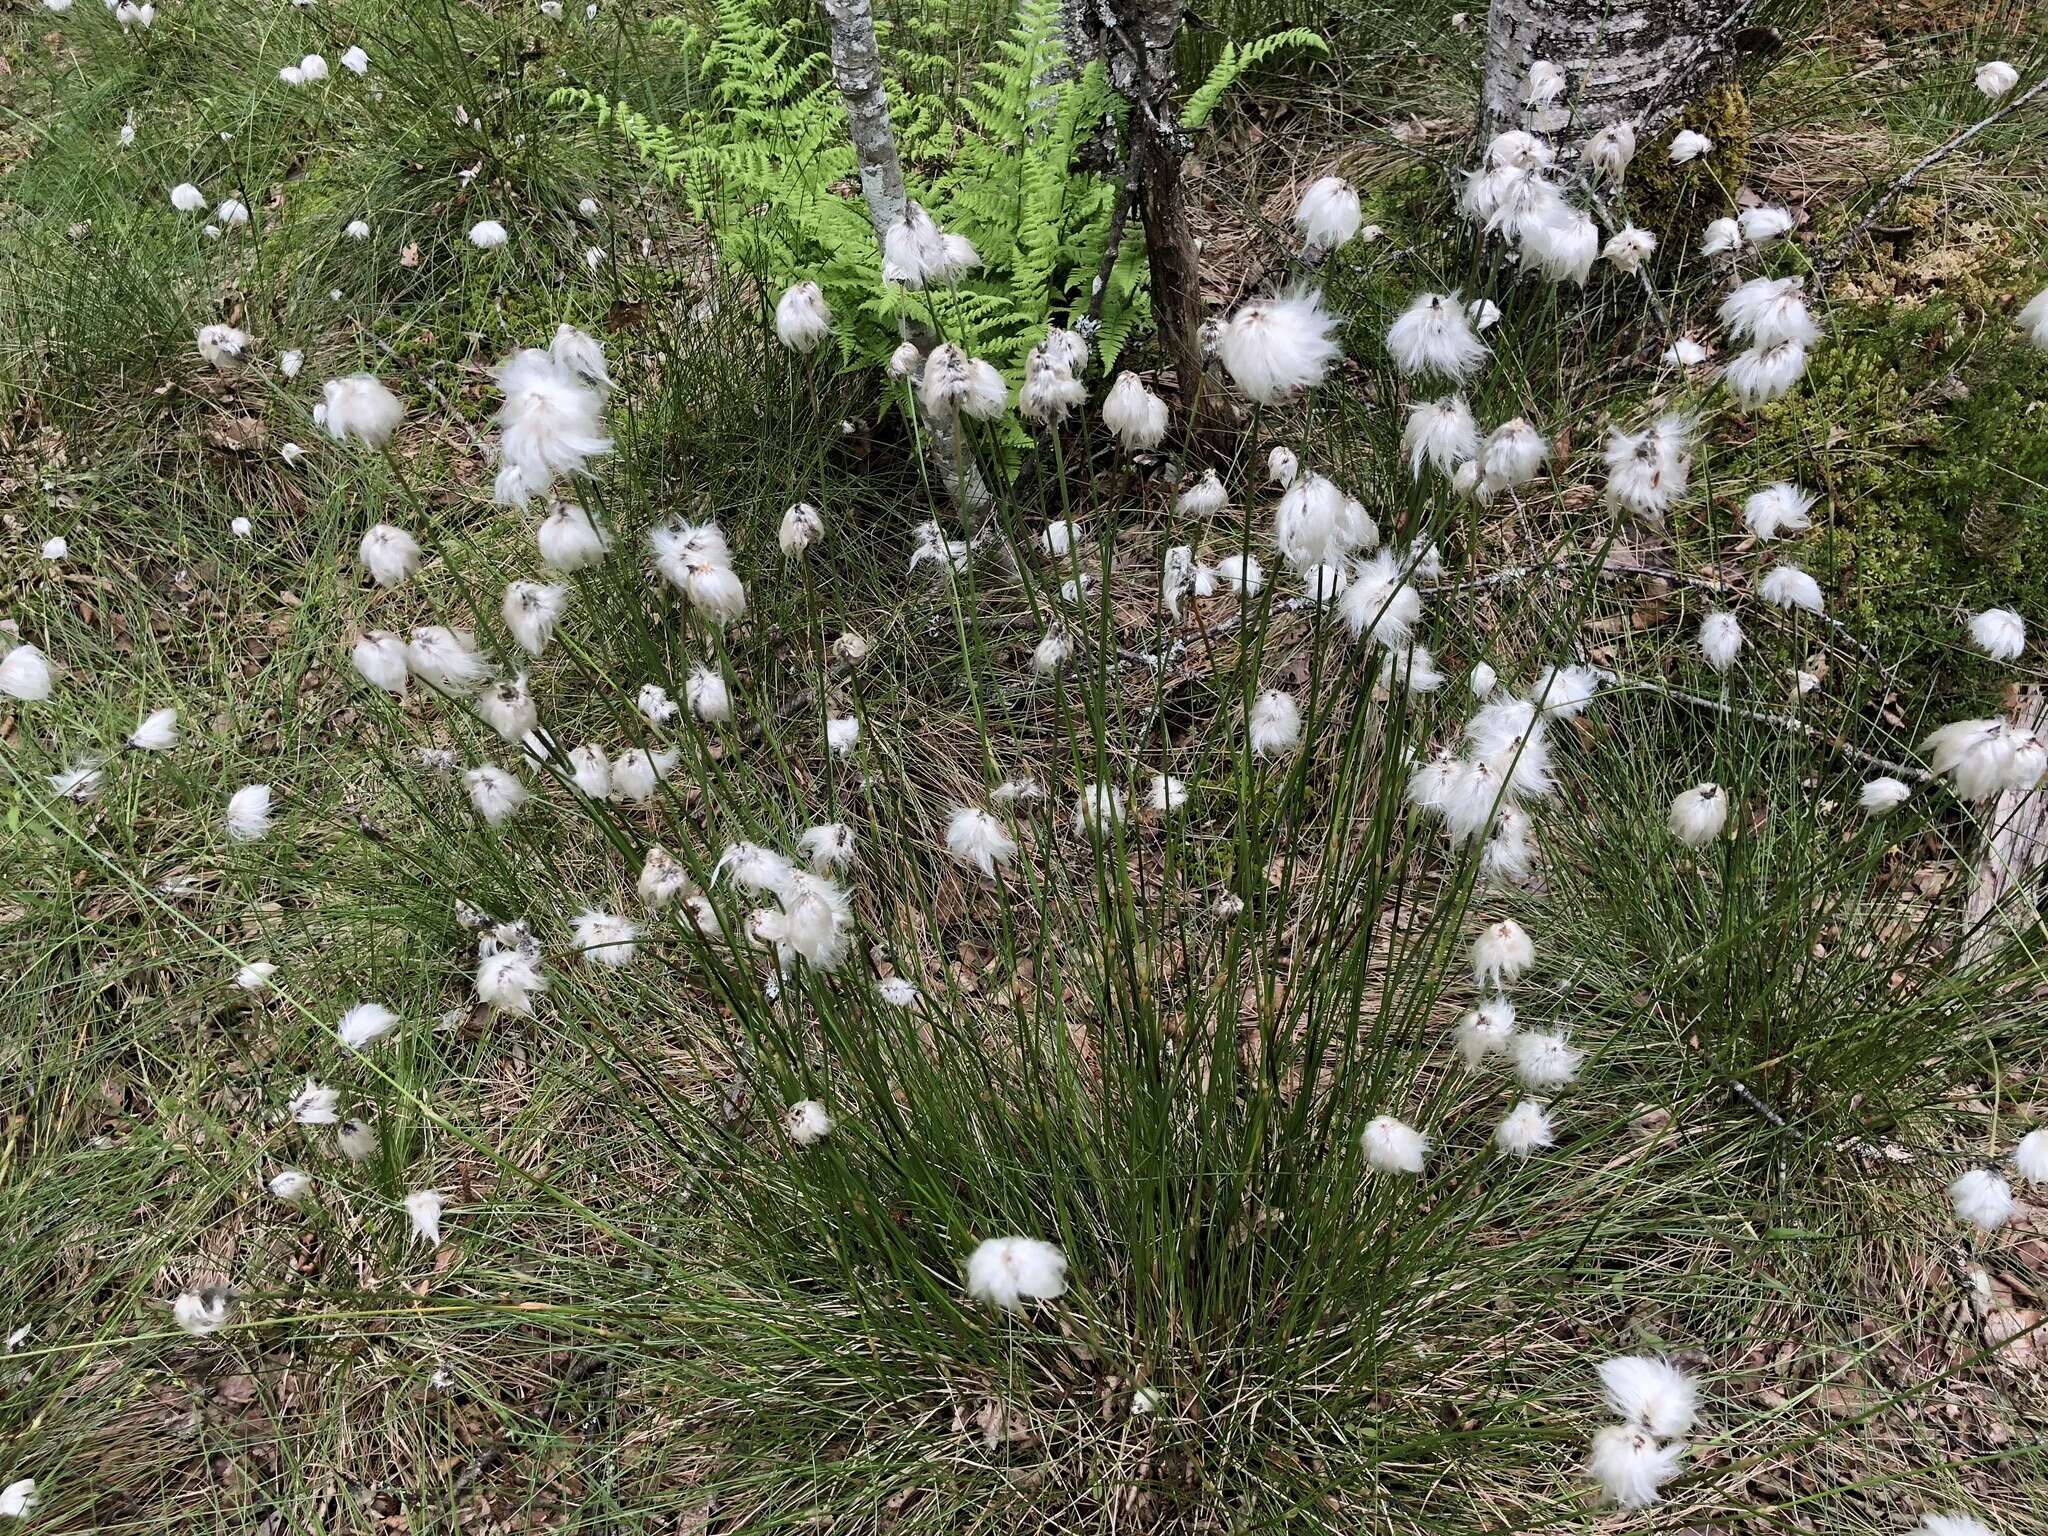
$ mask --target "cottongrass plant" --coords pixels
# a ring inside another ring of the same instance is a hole
[[[38,762],[13,778],[34,819],[37,902],[65,912],[80,869],[105,889],[22,972],[29,1002],[75,989],[131,1024],[119,1051],[82,1032],[111,1115],[133,1071],[172,1104],[141,1190],[107,1190],[92,1159],[134,1126],[32,1148],[59,1175],[10,1191],[33,1380],[0,1507],[115,1526],[169,1488],[257,1485],[266,1515],[337,1524],[318,1456],[214,1416],[314,1372],[377,1380],[450,1427],[446,1490],[389,1479],[420,1530],[531,1445],[574,1447],[573,1494],[613,1523],[926,1530],[1566,1528],[1602,1498],[1646,1529],[1780,1516],[1743,1479],[1760,1428],[1803,1448],[1740,1381],[1777,1243],[1876,1168],[1983,1256],[2048,1167],[2040,1135],[1996,1120],[1966,1157],[1920,1143],[1919,1111],[2039,1028],[2011,951],[1980,950],[1902,861],[2038,779],[2039,742],[2010,722],[1959,719],[1923,739],[1792,729],[1745,690],[1831,630],[1818,581],[1774,550],[1712,608],[1645,625],[1562,564],[1522,598],[1492,596],[1476,510],[1516,511],[1570,477],[1588,517],[1668,527],[1685,517],[1703,427],[1688,412],[1614,424],[1600,468],[1560,461],[1560,403],[1502,379],[1527,344],[1494,302],[1433,278],[1348,329],[1323,292],[1291,285],[1242,306],[1218,338],[1225,374],[1259,412],[1226,461],[1156,481],[1102,482],[1083,466],[1159,452],[1176,423],[1143,377],[1097,378],[1078,335],[1047,334],[1017,383],[943,340],[887,380],[913,463],[856,500],[832,457],[844,418],[808,372],[833,320],[800,286],[751,340],[725,327],[663,336],[659,369],[549,315],[492,374],[494,493],[422,494],[408,449],[440,406],[391,360],[351,359],[321,391],[336,487],[376,507],[340,541],[311,659],[332,671],[375,774],[337,786],[318,752],[264,771],[65,658],[63,619],[0,658]],[[1545,179],[1551,148],[1527,133],[1486,150],[1486,218],[1547,282],[1588,281],[1599,231]],[[1347,333],[1384,390],[1378,462],[1361,466],[1320,414]],[[886,244],[891,278],[919,294],[975,260],[914,208]],[[1756,351],[1817,343],[1796,284],[1743,298],[1725,328]],[[1355,192],[1321,181],[1298,228],[1339,289],[1361,233]],[[961,518],[918,430],[943,415],[992,482],[986,523]],[[152,962],[90,987],[65,967],[108,919],[145,926]],[[759,497],[665,460],[722,430],[744,443]],[[1807,534],[1816,503],[1789,481],[1751,492],[1759,541]],[[172,848],[122,846],[117,816],[184,797],[195,831]],[[1740,404],[1783,394],[1798,357],[1759,358],[1730,380]],[[529,227],[474,219],[475,268],[503,271]],[[87,1287],[113,1323],[59,1333],[44,1295]],[[1987,656],[2024,655],[2025,631],[1980,613],[1966,631]],[[1633,132],[1587,149],[1598,175],[1625,175]],[[1657,253],[1640,230],[1608,259],[1640,276]],[[1563,78],[1532,70],[1531,112],[1554,111]],[[1733,232],[1751,248],[1784,234],[1754,217]],[[1850,1505],[1856,1483],[1791,1502]]]
[[[1762,788],[1754,773],[1718,769],[1713,814],[1631,821],[1614,807],[1668,804],[1673,786],[1611,795],[1683,729],[1595,666],[1505,641],[1469,697],[1445,697],[1416,637],[1446,623],[1424,521],[1401,546],[1315,470],[1293,476],[1234,567],[1264,556],[1305,584],[1342,570],[1342,604],[1291,609],[1277,587],[1190,577],[1179,624],[1242,625],[1246,640],[1194,681],[1206,728],[1162,736],[1163,678],[1105,635],[1113,507],[1009,484],[997,523],[1007,557],[905,560],[941,620],[934,634],[981,709],[1037,718],[1028,754],[985,725],[946,768],[915,771],[921,718],[820,610],[801,501],[737,537],[592,470],[567,466],[612,533],[539,636],[523,596],[547,550],[382,585],[369,558],[352,599],[366,634],[411,617],[410,704],[364,669],[363,709],[384,733],[395,786],[437,831],[415,879],[445,989],[505,1030],[535,1027],[587,1042],[647,1118],[644,1154],[685,1197],[619,1225],[557,1188],[611,1256],[539,1283],[542,1294],[600,1294],[607,1270],[659,1295],[659,1330],[688,1344],[612,1372],[625,1398],[673,1387],[690,1406],[663,1418],[735,1506],[861,1511],[879,1496],[955,1525],[966,1510],[1051,1529],[1126,1507],[1157,1523],[1196,1518],[1216,1498],[1283,1524],[1327,1497],[1361,1508],[1426,1484],[1453,1507],[1481,1494],[1454,1469],[1482,1458],[1541,1459],[1588,1356],[1525,1336],[1525,1307],[1571,1298],[1598,1342],[1627,1328],[1582,1268],[1589,1252],[1627,1260],[1653,1222],[1710,1222],[1662,1159],[1615,1173],[1644,1093],[1713,1108],[1734,1141],[1818,1122],[1832,1135],[1876,1132],[1869,1106],[1833,1103],[1838,1083],[1904,1111],[1909,1074],[1870,1065],[1869,1016],[1953,1027],[1955,989],[1910,1007],[1868,989],[1838,999],[1834,1035],[1811,1033],[1813,1012],[1749,997],[1725,1024],[1679,943],[1705,915],[1695,870]],[[387,1139],[386,1061],[422,1026],[380,1003],[342,1017],[337,1051],[308,1051],[276,1103],[355,1165],[394,1168],[397,1230],[420,1249],[492,1219]],[[1583,1419],[1593,1459],[1535,1478],[1529,1519],[1599,1489],[1629,1509],[1672,1497],[1684,1429]],[[1004,653],[986,626],[1031,609],[1066,612],[1055,666]],[[1645,1036],[1634,1002],[1645,974],[1708,1042],[1698,1057]],[[696,1092],[619,1036],[622,1010],[667,1018]],[[1779,910],[1745,889],[1721,962],[1731,975]],[[1433,1401],[1447,1380],[1497,1382],[1495,1405],[1449,1428]],[[768,659],[750,627],[767,597],[797,619],[796,661]],[[1178,515],[1229,529],[1228,499],[1263,495],[1233,472]],[[1794,763],[1777,732],[1731,725],[1727,751]],[[1003,1457],[1001,1478],[962,1464],[923,1502],[937,1453]],[[1802,826],[1798,786],[1774,780],[1768,800],[1780,826]],[[1808,927],[1783,932],[1782,985],[1796,989]],[[322,1198],[282,1168],[267,1191],[282,1205]],[[507,1195],[506,1148],[464,1131]],[[1461,774],[1456,798],[1416,784],[1440,760]],[[1402,463],[1385,509],[1393,525],[1415,481]],[[1475,1308],[1476,1286],[1523,1302]],[[1845,891],[1838,858],[1812,878]],[[579,441],[603,426],[577,404]]]

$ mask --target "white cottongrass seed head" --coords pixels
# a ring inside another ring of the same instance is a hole
[[[1339,319],[1324,308],[1320,290],[1301,290],[1245,303],[1222,326],[1216,342],[1216,352],[1239,389],[1254,402],[1271,406],[1288,400],[1319,384],[1341,353],[1335,335]]]
[[[976,870],[985,877],[993,879],[999,866],[1009,863],[1017,854],[1019,845],[1003,822],[988,812],[975,807],[959,806],[950,814],[945,835],[946,852],[955,860]]]
[[[1104,425],[1127,451],[1138,452],[1156,448],[1165,438],[1169,420],[1167,402],[1147,388],[1138,374],[1126,370],[1118,374],[1101,407],[1101,417]]]
[[[1667,819],[1667,826],[1672,836],[1689,848],[1704,848],[1719,838],[1728,821],[1729,812],[1728,797],[1719,785],[1711,782],[1702,782],[1682,792],[1672,800]]]
[[[1407,376],[1435,373],[1463,383],[1484,363],[1491,350],[1479,338],[1459,294],[1427,293],[1418,296],[1390,325],[1385,338],[1388,353],[1398,371]]]
[[[1711,152],[1715,144],[1710,138],[1694,130],[1686,129],[1675,134],[1669,146],[1669,159],[1674,164],[1686,164]]]
[[[2031,1184],[2048,1184],[2048,1127],[2038,1127],[2024,1135],[2015,1146],[2011,1156],[2012,1166],[2021,1179]]]
[[[1535,948],[1532,938],[1520,924],[1512,919],[1503,919],[1483,927],[1475,939],[1470,954],[1471,971],[1475,982],[1482,987],[1502,986],[1517,980],[1535,964]]]
[[[1661,1441],[1641,1427],[1620,1424],[1603,1427],[1594,1437],[1585,1470],[1598,1485],[1605,1501],[1626,1510],[1644,1509],[1662,1501],[1662,1487],[1678,1475],[1686,1447],[1683,1441]]]
[[[832,312],[817,282],[807,280],[796,283],[784,291],[776,306],[775,325],[777,336],[783,346],[796,353],[807,354],[815,350],[832,334]]]
[[[1583,1061],[1584,1052],[1572,1046],[1564,1036],[1555,1032],[1524,1030],[1514,1036],[1510,1048],[1514,1070],[1519,1083],[1532,1092],[1554,1091],[1573,1082]]]
[[[1414,1175],[1423,1172],[1429,1146],[1427,1137],[1397,1117],[1384,1115],[1371,1119],[1361,1133],[1361,1146],[1369,1166],[1378,1171]]]
[[[513,773],[495,765],[485,764],[464,772],[463,781],[473,810],[488,826],[501,826],[516,813],[528,797],[527,788]]]
[[[2004,662],[2016,660],[2025,651],[2027,638],[2025,621],[2020,614],[2010,609],[1992,608],[1973,614],[1968,621],[1968,631],[1973,644],[1992,659]]]
[[[443,1197],[438,1190],[426,1189],[409,1193],[404,1197],[403,1205],[408,1217],[413,1239],[431,1248],[438,1248],[442,1242],[441,1224],[444,1206]]]
[[[396,1013],[379,1003],[365,1002],[350,1008],[338,1022],[336,1031],[341,1044],[349,1050],[358,1050],[392,1032],[400,1021]]]
[[[323,400],[318,422],[332,439],[341,443],[353,438],[372,450],[384,448],[403,421],[404,407],[398,397],[370,373],[357,373],[330,380],[323,386]]]
[[[358,544],[358,560],[378,588],[387,589],[400,585],[416,572],[424,554],[416,540],[405,530],[389,523],[378,523],[367,529]]]
[[[1798,567],[1788,564],[1779,564],[1769,569],[1758,584],[1757,593],[1765,602],[1785,610],[1797,610],[1819,615],[1823,610],[1823,596],[1816,580]]]
[[[228,836],[236,842],[253,842],[264,838],[271,829],[272,819],[271,813],[272,793],[270,785],[260,783],[243,786],[230,795],[226,808],[225,823]]]
[[[722,674],[711,666],[701,663],[694,666],[685,684],[685,700],[694,716],[707,724],[718,724],[730,720],[733,710],[730,690]]]
[[[1265,690],[1254,699],[1248,723],[1250,744],[1254,756],[1263,758],[1289,755],[1298,748],[1301,740],[1302,724],[1299,706],[1291,694],[1281,690]]]
[[[1004,1311],[1021,1311],[1026,1300],[1055,1300],[1066,1292],[1068,1259],[1061,1249],[1043,1240],[1022,1236],[1010,1236],[985,1240],[972,1251],[966,1263],[967,1291],[970,1298],[988,1302]]]
[[[638,924],[627,918],[598,909],[586,909],[571,920],[571,927],[575,946],[586,962],[612,968],[620,968],[630,965],[636,957],[640,929]]]
[[[285,1168],[273,1175],[267,1182],[266,1187],[273,1197],[287,1204],[297,1204],[310,1192],[313,1181],[310,1175],[296,1168]]]
[[[1995,100],[2009,93],[2018,82],[2020,72],[2006,60],[1993,60],[1977,66],[1973,78],[1976,89],[1988,100]]]
[[[1295,212],[1294,222],[1310,251],[1332,250],[1345,244],[1358,234],[1362,223],[1362,209],[1358,192],[1350,183],[1337,176],[1325,176],[1312,183],[1305,192]]]
[[[1966,1171],[1950,1183],[1948,1191],[1953,1210],[1958,1218],[1986,1233],[1995,1231],[2004,1225],[2014,1213],[2017,1204],[2010,1183],[1994,1170],[1981,1168]]]
[[[803,1099],[789,1105],[783,1116],[783,1127],[791,1142],[800,1149],[809,1148],[824,1140],[835,1127],[835,1122],[824,1104],[815,1099]]]
[[[199,1291],[181,1293],[174,1301],[172,1310],[173,1320],[181,1330],[195,1337],[205,1337],[218,1331],[230,1321],[233,1303],[231,1294],[221,1287],[206,1287]]]
[[[1716,671],[1725,672],[1733,665],[1744,643],[1744,635],[1739,621],[1733,613],[1722,610],[1711,612],[1702,620],[1697,640],[1703,657]]]
[[[154,753],[168,752],[176,748],[180,739],[177,710],[173,706],[152,711],[129,736],[127,744],[133,750]]]
[[[1789,482],[1779,481],[1751,494],[1744,503],[1743,521],[1751,534],[1762,541],[1771,541],[1784,534],[1805,531],[1813,525],[1809,512],[1817,499],[1816,494]]]
[[[1698,1389],[1691,1375],[1664,1359],[1646,1356],[1621,1356],[1603,1362],[1597,1369],[1610,1407],[1619,1418],[1664,1439],[1685,1438],[1695,1425]]]
[[[1533,1153],[1554,1146],[1554,1132],[1548,1113],[1542,1104],[1532,1099],[1525,1099],[1518,1102],[1497,1125],[1493,1139],[1496,1150],[1502,1155],[1527,1160]]]

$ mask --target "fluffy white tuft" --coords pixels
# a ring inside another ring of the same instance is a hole
[[[444,1205],[443,1196],[436,1190],[428,1189],[409,1193],[404,1197],[403,1206],[408,1216],[414,1240],[425,1243],[429,1248],[438,1248],[441,1242],[441,1222]]]
[[[2048,288],[2044,288],[2033,296],[2018,312],[2015,324],[2028,338],[2035,347],[2048,350]]]
[[[2019,72],[2012,64],[2003,60],[1993,60],[1978,66],[1974,72],[1973,81],[1980,93],[1989,100],[1995,100],[2011,91],[2019,79]]]
[[[50,698],[55,684],[55,670],[45,653],[33,644],[24,643],[13,646],[0,660],[0,693],[22,702],[43,702]]]
[[[400,399],[371,374],[359,373],[330,380],[324,385],[320,424],[332,440],[343,443],[352,437],[371,449],[383,449],[403,421],[404,407]]]
[[[151,712],[128,737],[128,746],[134,750],[154,753],[172,751],[179,743],[178,711],[171,706]]]
[[[1348,243],[1360,230],[1362,219],[1360,196],[1351,184],[1339,177],[1326,176],[1312,183],[1303,196],[1295,214],[1294,221],[1310,251],[1331,250]]]
[[[473,809],[486,824],[494,827],[502,825],[515,814],[528,797],[527,789],[512,773],[494,765],[485,764],[467,771],[462,778]]]
[[[568,601],[569,589],[566,585],[541,583],[528,580],[515,580],[507,585],[501,601],[501,617],[518,645],[532,656],[539,656],[545,650]]]
[[[1253,756],[1264,758],[1287,755],[1296,750],[1300,744],[1302,724],[1299,706],[1291,694],[1280,690],[1267,690],[1260,693],[1254,701],[1247,724]]]
[[[1716,611],[1708,614],[1701,622],[1698,638],[1699,647],[1708,664],[1718,671],[1725,672],[1733,665],[1744,643],[1743,631],[1735,614],[1725,611]]]
[[[1433,293],[1420,295],[1390,326],[1385,339],[1388,353],[1398,371],[1405,375],[1440,374],[1463,383],[1485,362],[1491,350],[1477,337],[1458,293]]]
[[[1460,1060],[1467,1069],[1476,1071],[1486,1058],[1506,1051],[1514,1035],[1516,1011],[1512,1002],[1505,996],[1496,996],[1463,1016],[1453,1031],[1453,1045]]]
[[[1545,1106],[1534,1100],[1522,1100],[1497,1125],[1493,1140],[1500,1154],[1526,1159],[1536,1151],[1554,1146],[1553,1128]]]
[[[986,811],[971,807],[961,806],[954,809],[948,821],[945,837],[947,851],[956,860],[977,870],[985,877],[993,879],[998,866],[1010,862],[1018,853],[1018,844],[1001,821]]]
[[[1422,1173],[1429,1146],[1427,1137],[1396,1117],[1382,1115],[1370,1120],[1361,1134],[1361,1144],[1368,1164],[1378,1171],[1411,1174]]]
[[[791,1142],[800,1149],[812,1147],[829,1136],[836,1124],[823,1103],[814,1099],[803,1099],[790,1104],[783,1116],[783,1127]]]
[[[1237,385],[1250,399],[1262,404],[1277,404],[1316,386],[1341,353],[1334,336],[1339,318],[1324,309],[1320,291],[1308,290],[1247,302],[1224,324],[1217,341],[1217,353]]]
[[[785,347],[800,354],[811,352],[830,336],[832,328],[831,310],[818,284],[812,281],[803,281],[789,287],[778,300],[775,316],[775,326],[778,338]]]
[[[271,829],[271,787],[267,784],[254,784],[240,787],[229,797],[225,817],[228,836],[236,842],[252,842],[264,838]]]
[[[2038,1127],[2023,1136],[2012,1151],[2012,1167],[2020,1178],[2031,1184],[2048,1184],[2048,1127]]]
[[[1728,797],[1716,783],[1704,782],[1682,792],[1671,803],[1667,820],[1668,829],[1673,837],[1688,847],[1697,849],[1706,847],[1719,837],[1727,824],[1729,812]]]
[[[470,693],[491,676],[491,663],[475,649],[474,638],[466,632],[438,625],[418,626],[411,633],[406,646],[407,666],[414,676],[440,691],[457,694]]]
[[[1401,452],[1408,459],[1412,475],[1419,480],[1425,460],[1442,473],[1449,474],[1460,464],[1476,457],[1480,445],[1474,419],[1463,396],[1455,395],[1432,401],[1418,402],[1410,407],[1401,442]]]
[[[1533,966],[1535,959],[1535,944],[1524,928],[1512,919],[1502,919],[1483,928],[1474,941],[1470,957],[1473,978],[1479,986],[1503,986],[1516,980]]]
[[[1765,601],[1782,609],[1820,614],[1823,609],[1822,593],[1814,578],[1799,568],[1788,564],[1779,564],[1766,573],[1758,585],[1758,595]]]
[[[575,945],[586,962],[612,968],[620,968],[630,965],[637,955],[637,943],[640,933],[639,925],[627,918],[597,909],[586,909],[571,920],[571,927]]]
[[[1594,1436],[1586,1468],[1608,1502],[1629,1510],[1647,1508],[1661,1501],[1663,1485],[1677,1476],[1686,1448],[1683,1442],[1660,1442],[1644,1430],[1626,1425],[1609,1425]]]
[[[1993,608],[1976,613],[1969,618],[1968,629],[1972,642],[1987,655],[1998,661],[2015,661],[2026,648],[2026,625],[2021,615],[2010,609]]]
[[[1750,495],[1744,503],[1744,524],[1757,539],[1768,542],[1784,533],[1804,531],[1812,526],[1809,513],[1817,498],[1816,494],[1789,482],[1779,481]]]
[[[1136,373],[1125,371],[1119,373],[1101,408],[1102,422],[1127,451],[1136,452],[1155,448],[1164,439],[1168,424],[1168,408],[1165,401],[1148,389]]]
[[[1570,1084],[1576,1077],[1585,1053],[1571,1046],[1565,1037],[1557,1033],[1540,1031],[1524,1031],[1515,1035],[1511,1048],[1516,1076],[1526,1089],[1539,1092],[1556,1090]]]
[[[1669,159],[1674,164],[1684,164],[1710,153],[1715,145],[1710,138],[1694,130],[1686,129],[1675,134],[1669,146]]]
[[[1085,838],[1093,832],[1105,835],[1121,823],[1125,815],[1125,800],[1122,791],[1113,785],[1094,781],[1083,786],[1076,796],[1073,818],[1075,834]]]
[[[1601,250],[1601,256],[1618,270],[1626,274],[1635,274],[1657,248],[1657,239],[1654,233],[1629,224],[1610,237]]]
[[[401,584],[417,570],[422,557],[422,549],[407,531],[387,523],[377,523],[365,532],[358,546],[358,559],[379,588],[388,589]]]
[[[535,535],[542,562],[556,572],[569,573],[589,568],[601,562],[611,548],[611,537],[596,518],[582,507],[570,504],[557,504],[543,519]]]
[[[266,1187],[275,1198],[287,1204],[296,1204],[310,1192],[313,1182],[311,1176],[296,1168],[284,1168],[267,1180]]]
[[[1696,1417],[1697,1389],[1692,1377],[1666,1360],[1646,1356],[1621,1356],[1602,1363],[1598,1369],[1609,1405],[1619,1418],[1664,1439],[1681,1438],[1691,1433]]]
[[[1058,1247],[1037,1238],[1011,1236],[986,1240],[972,1251],[966,1265],[968,1295],[1008,1311],[1021,1311],[1025,1300],[1054,1300],[1066,1292],[1067,1257]]]
[[[366,1002],[356,1005],[343,1014],[337,1025],[337,1034],[344,1048],[356,1050],[390,1033],[400,1021],[398,1015],[382,1004]]]
[[[1929,756],[1932,773],[1950,778],[1959,797],[1973,801],[1991,798],[2005,791],[2029,792],[2048,772],[2048,750],[2035,734],[1994,718],[1951,722],[1931,734],[1922,744],[1921,751]]]
[[[2016,1203],[2010,1183],[2001,1175],[1990,1169],[1972,1169],[1958,1176],[1947,1188],[1955,1215],[1986,1233],[1997,1230],[2007,1222],[2015,1211]]]
[[[722,674],[710,666],[700,663],[693,667],[685,686],[685,699],[692,712],[699,720],[713,724],[726,722],[731,718],[733,710],[730,690]]]

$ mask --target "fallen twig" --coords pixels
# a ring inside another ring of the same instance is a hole
[[[1794,716],[1749,708],[1697,694],[1649,679],[1630,677],[1616,674],[1608,686],[1612,688],[1647,692],[1727,716],[1769,725],[1826,746],[1871,766],[1914,782],[1930,783],[1936,777],[1926,770],[1885,758],[1850,743]]]
[[[1815,263],[1814,272],[1817,279],[1825,280],[1846,260],[1855,243],[1873,227],[1879,215],[1924,173],[1991,126],[2025,106],[2048,89],[2048,72],[2042,78],[1994,112],[1960,131],[1943,144],[1923,157],[1892,182],[1856,225],[1837,241],[1828,253]]]

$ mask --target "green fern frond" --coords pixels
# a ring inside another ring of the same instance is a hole
[[[679,189],[692,216],[707,227],[727,264],[772,291],[806,277],[820,283],[840,320],[845,354],[882,362],[897,345],[899,322],[937,319],[947,334],[1016,379],[1026,353],[1055,321],[1067,323],[1086,310],[1105,249],[1117,193],[1113,182],[1073,167],[1082,138],[1125,111],[1099,59],[1075,72],[1060,27],[1059,0],[1019,0],[1011,25],[962,90],[949,56],[923,43],[945,38],[937,26],[899,18],[890,58],[890,108],[908,189],[943,226],[974,240],[984,264],[968,281],[942,293],[908,293],[885,283],[842,103],[830,79],[829,60],[804,21],[778,19],[771,0],[713,0],[714,25],[699,28],[673,19],[650,25],[650,35],[675,42],[699,84],[665,114],[573,86],[554,91],[549,103],[614,137]],[[1098,354],[1108,367],[1146,317],[1144,246],[1134,236],[1119,254],[1102,297]],[[1295,38],[1282,33],[1234,53],[1216,95],[1254,63]]]
[[[1321,35],[1308,28],[1293,28],[1271,34],[1242,46],[1228,44],[1209,75],[1189,97],[1180,114],[1181,126],[1191,130],[1203,126],[1224,95],[1245,73],[1284,48],[1304,48],[1327,56],[1330,49]]]

